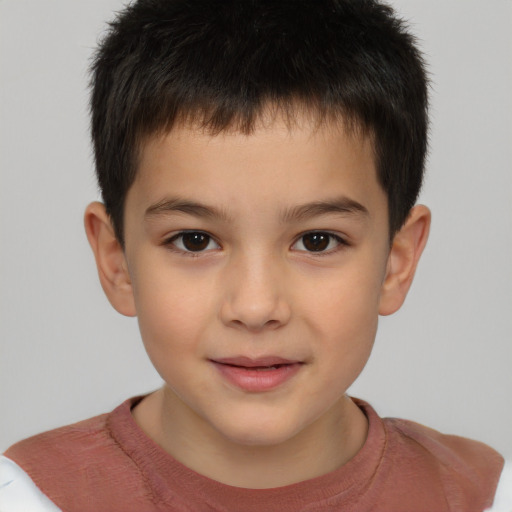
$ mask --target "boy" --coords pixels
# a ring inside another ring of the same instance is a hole
[[[166,383],[161,391],[126,403],[112,413],[25,441],[7,450],[3,464],[18,478],[30,478],[61,510],[482,510],[492,504],[503,465],[501,457],[488,447],[399,420],[380,420],[370,406],[344,395],[367,361],[375,335],[378,314],[391,314],[402,305],[428,234],[430,215],[426,207],[414,206],[420,186],[426,142],[426,79],[421,60],[410,37],[388,8],[369,2],[188,2],[176,1],[139,2],[121,14],[98,53],[93,72],[92,125],[98,174],[105,206],[95,202],[86,210],[86,231],[96,257],[101,283],[112,305],[124,315],[137,315],[147,353]]]

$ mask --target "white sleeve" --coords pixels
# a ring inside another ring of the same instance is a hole
[[[60,512],[60,510],[51,500],[40,491],[25,471],[14,462],[6,457],[0,455],[0,512]]]
[[[506,461],[500,477],[492,507],[485,512],[512,512],[512,461]]]

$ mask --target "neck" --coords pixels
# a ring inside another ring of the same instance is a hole
[[[280,444],[268,446],[240,444],[227,439],[214,429],[199,422],[191,422],[182,414],[175,414],[178,397],[169,389],[165,387],[142,400],[133,411],[135,420],[146,434],[177,460],[198,473],[225,484],[239,487],[259,489],[284,486],[317,477],[335,470],[353,458],[362,447],[366,439],[368,426],[366,417],[348,397],[344,396],[324,415],[292,438]]]

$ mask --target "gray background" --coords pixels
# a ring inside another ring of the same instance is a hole
[[[0,0],[0,352],[0,451],[21,437],[110,410],[128,396],[151,391],[161,383],[143,351],[135,320],[118,315],[103,296],[82,227],[82,213],[88,202],[97,198],[88,134],[86,72],[91,50],[113,11],[121,6],[120,0]],[[433,82],[431,149],[422,201],[434,212],[431,237],[407,302],[399,313],[382,319],[373,356],[351,392],[370,401],[380,414],[410,418],[443,431],[482,439],[512,459],[512,153],[512,3],[507,0],[432,0],[426,1],[398,0],[393,2],[411,23],[430,64]]]

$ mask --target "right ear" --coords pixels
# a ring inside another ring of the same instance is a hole
[[[126,316],[136,316],[136,312],[132,286],[124,251],[115,234],[110,217],[107,213],[103,204],[99,202],[92,202],[85,210],[84,221],[87,237],[94,254],[100,281],[103,289],[112,306],[120,313]]]

